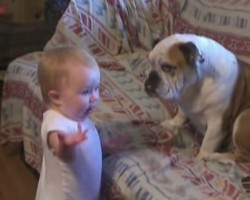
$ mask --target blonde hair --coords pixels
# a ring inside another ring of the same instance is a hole
[[[38,67],[38,80],[40,87],[44,103],[49,106],[50,100],[48,94],[50,90],[58,90],[62,83],[63,79],[67,78],[69,73],[70,68],[80,64],[87,67],[98,67],[96,60],[88,53],[84,50],[76,47],[68,47],[64,46],[64,47],[55,48],[50,50],[45,51],[40,60]]]

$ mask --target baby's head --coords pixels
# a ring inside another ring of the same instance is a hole
[[[38,68],[38,78],[44,102],[48,108],[54,109],[62,113],[67,117],[78,121],[83,119],[88,116],[88,115],[98,103],[99,95],[100,73],[98,65],[94,58],[84,50],[73,47],[60,47],[45,52],[40,61]]]

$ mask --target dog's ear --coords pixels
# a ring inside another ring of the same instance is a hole
[[[185,58],[187,63],[193,66],[196,65],[197,62],[202,63],[204,62],[204,58],[200,53],[198,49],[194,43],[192,42],[187,42],[185,43],[181,43],[179,46],[180,51],[182,52]]]

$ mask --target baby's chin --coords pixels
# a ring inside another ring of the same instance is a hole
[[[83,120],[85,118],[86,118],[93,112],[94,108],[95,107],[90,107],[86,109],[79,117]]]
[[[84,112],[85,116],[91,115],[90,114],[92,113],[93,109],[94,108],[88,107],[90,108],[86,109],[85,114]]]
[[[81,113],[79,113],[76,115],[71,117],[73,120],[79,122],[84,120],[89,116],[89,112],[85,111]]]
[[[74,113],[77,114],[73,117],[72,118],[73,120],[78,121],[82,121],[89,117],[90,114],[94,111],[95,107],[94,105],[93,107],[89,107],[82,112],[80,113]]]

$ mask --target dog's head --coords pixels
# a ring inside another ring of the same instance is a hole
[[[153,96],[157,96],[164,99],[174,99],[178,97],[185,88],[187,88],[195,83],[198,77],[198,69],[200,65],[204,62],[204,59],[196,45],[190,41],[179,41],[175,39],[169,37],[159,42],[152,50],[149,55],[149,60],[151,68],[148,78],[145,83],[145,90],[148,95]]]

